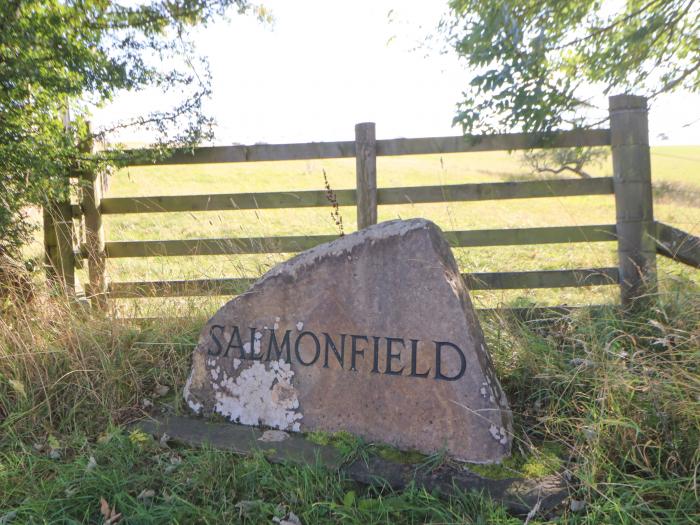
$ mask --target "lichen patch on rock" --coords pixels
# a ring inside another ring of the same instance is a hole
[[[256,361],[238,373],[235,377],[218,368],[212,369],[221,374],[221,380],[217,382],[219,387],[215,393],[214,411],[234,422],[251,425],[261,425],[282,430],[299,431],[299,422],[303,416],[299,411],[299,402],[294,388],[291,382],[294,373],[288,363],[281,361],[268,365]]]

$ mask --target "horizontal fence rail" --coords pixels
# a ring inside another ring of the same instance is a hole
[[[522,133],[469,136],[385,139],[376,141],[376,156],[385,156],[458,153],[541,148],[552,148],[598,146],[609,146],[611,142],[610,130],[576,130],[537,134]],[[348,158],[355,157],[356,151],[354,141],[301,143],[287,144],[268,144],[202,147],[176,152],[169,157],[155,160],[149,158],[148,150],[134,150],[126,152],[126,162],[131,166],[209,163],[220,163]]]
[[[538,244],[573,243],[588,242],[604,242],[616,240],[616,225],[591,225],[587,226],[569,226],[486,230],[448,231],[443,233],[452,247],[481,247]]]
[[[580,287],[619,284],[618,268],[614,267],[565,270],[550,270],[510,272],[477,273],[463,274],[467,287],[472,290],[521,289],[547,288]]]
[[[696,268],[700,268],[700,238],[663,223],[657,221],[656,225],[657,247],[657,253]]]
[[[313,235],[311,236],[290,236],[239,238],[219,238],[176,240],[126,241],[111,241],[105,243],[105,255],[109,258],[135,257],[224,255],[240,254],[291,253],[302,251],[313,247],[319,244],[336,240],[338,235]],[[449,231],[443,232],[451,247],[476,247],[539,244],[590,242],[603,242],[616,240],[616,225],[589,225],[587,226],[573,226],[483,230]]]
[[[102,213],[109,214],[149,213],[160,212],[182,212],[263,209],[315,207],[327,206],[329,202],[327,192],[318,190],[307,191],[245,193],[177,196],[107,198],[102,200]],[[338,206],[348,206],[356,204],[356,191],[352,189],[334,191]]]
[[[587,269],[481,273],[462,274],[468,288],[472,290],[579,287],[617,284],[619,282],[618,269],[614,267]],[[115,282],[109,284],[109,295],[114,298],[177,297],[217,295],[236,295],[244,292],[257,280],[252,278],[215,278],[209,279],[131,282]]]
[[[610,176],[586,179],[567,179],[429,186],[386,188],[377,188],[377,201],[379,205],[513,199],[557,197],[613,194],[613,180]],[[307,191],[168,196],[103,198],[101,202],[101,214],[151,213],[158,212],[180,212],[317,207],[330,204],[327,191],[311,190]],[[344,189],[333,191],[338,206],[351,206],[357,204],[356,189]]]

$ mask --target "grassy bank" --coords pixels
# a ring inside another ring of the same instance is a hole
[[[149,413],[185,412],[179,395],[189,366],[189,357],[204,317],[196,310],[192,321],[162,321],[137,325],[117,321],[110,315],[86,313],[40,294],[32,305],[5,313],[0,321],[0,518],[13,523],[102,523],[101,499],[123,517],[123,523],[267,523],[292,511],[304,523],[522,523],[523,519],[508,515],[504,510],[480,495],[462,494],[446,500],[415,488],[400,492],[363,487],[319,466],[298,467],[269,464],[263,457],[241,458],[221,451],[170,446],[126,429],[128,423]],[[495,316],[482,321],[498,372],[515,414],[515,458],[501,467],[481,468],[483,474],[496,477],[515,475],[537,476],[556,469],[566,469],[573,477],[572,500],[550,517],[536,516],[530,523],[552,520],[558,523],[696,523],[699,515],[697,477],[700,466],[700,292],[691,282],[683,281],[665,289],[647,311],[625,319],[612,308],[594,313],[584,310],[548,325],[523,324]],[[382,450],[362,444],[369,452]]]

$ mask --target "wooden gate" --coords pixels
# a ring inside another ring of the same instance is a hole
[[[617,267],[463,274],[470,289],[504,289],[572,287],[619,283],[622,304],[629,307],[637,298],[656,292],[656,253],[700,267],[700,243],[698,239],[654,221],[646,98],[620,94],[609,99],[610,129],[564,131],[547,134],[513,134],[376,140],[374,123],[356,124],[354,141],[195,148],[155,162],[162,165],[343,158],[356,157],[356,188],[334,192],[338,206],[357,205],[358,229],[377,223],[377,206],[394,204],[492,200],[615,194],[616,222],[612,224],[509,229],[446,231],[445,236],[453,247],[464,247],[617,241],[619,260]],[[106,272],[106,259],[122,257],[178,256],[297,252],[337,238],[333,235],[324,235],[174,240],[124,241],[105,240],[101,217],[108,214],[290,208],[330,206],[325,190],[311,191],[103,198],[98,173],[75,173],[83,179],[82,201],[78,204],[56,203],[45,215],[45,238],[48,276],[58,279],[67,289],[74,290],[74,267],[87,260],[89,281],[86,292],[95,306],[103,308],[108,298],[165,297],[242,293],[254,280],[250,278],[109,282]],[[376,156],[388,156],[591,146],[612,147],[613,177],[408,187],[377,188]],[[76,245],[72,218],[83,219],[85,238]],[[134,161],[131,165],[154,164],[153,161]]]

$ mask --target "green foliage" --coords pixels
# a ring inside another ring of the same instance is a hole
[[[209,22],[232,6],[243,12],[248,6],[247,0],[163,0],[120,3],[113,0],[3,0],[0,9],[0,194],[0,251],[13,252],[27,239],[29,228],[23,213],[26,205],[40,205],[50,199],[66,196],[69,190],[66,174],[72,169],[79,169],[100,160],[80,153],[81,145],[90,140],[85,123],[91,108],[108,102],[119,92],[128,91],[133,93],[149,88],[181,94],[181,101],[172,108],[114,124],[107,129],[95,130],[98,139],[109,132],[131,127],[149,129],[156,133],[159,145],[179,146],[190,145],[209,135],[211,119],[202,112],[202,100],[209,92],[209,79],[206,63],[196,57],[187,36],[188,27]]]
[[[692,0],[626,0],[622,2],[605,2],[597,0],[450,0],[450,17],[441,24],[451,44],[476,73],[466,90],[456,120],[467,132],[521,129],[525,131],[549,131],[567,124],[581,124],[581,110],[588,107],[591,88],[607,93],[629,91],[650,97],[677,89],[700,90],[700,7]]]

